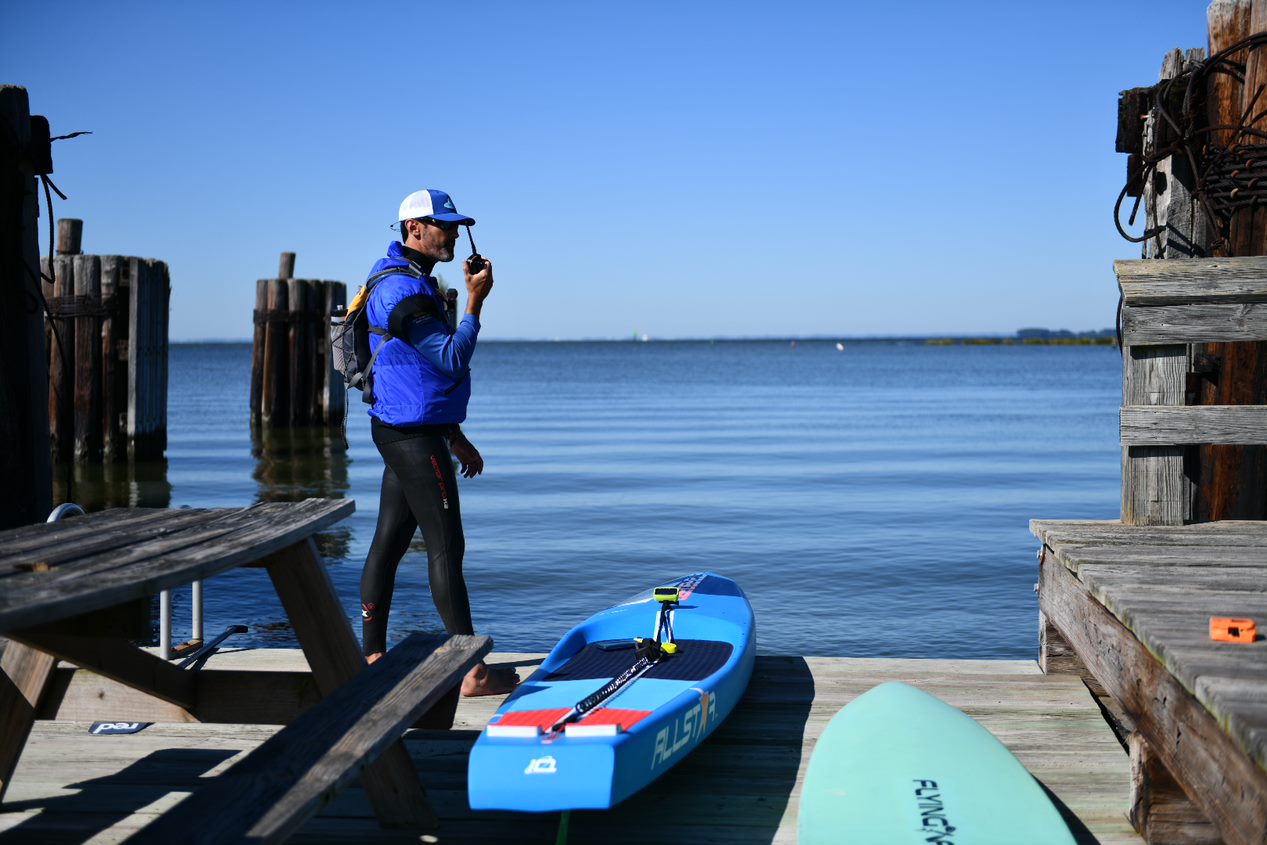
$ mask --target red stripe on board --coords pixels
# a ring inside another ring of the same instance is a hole
[[[495,723],[502,726],[535,726],[547,730],[551,727],[561,718],[568,713],[569,709],[551,709],[547,710],[515,711],[505,714]]]
[[[549,709],[547,710],[517,711],[505,714],[495,723],[500,726],[531,727],[538,727],[544,731],[549,729],[568,713],[569,709]],[[600,708],[583,718],[579,723],[587,725],[598,725],[617,724],[627,730],[652,712],[609,708]]]
[[[652,712],[609,708],[601,708],[582,719],[580,724],[589,725],[603,725],[616,724],[627,730]]]

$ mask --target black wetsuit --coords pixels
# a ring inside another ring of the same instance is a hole
[[[386,652],[386,633],[397,567],[405,554],[417,528],[421,527],[429,559],[428,578],[433,601],[449,634],[474,634],[468,594],[462,574],[464,542],[456,477],[447,441],[450,425],[399,428],[372,419],[372,438],[385,462],[377,526],[362,575],[361,586],[364,654]]]
[[[389,328],[395,338],[377,360],[374,372],[375,404],[370,414],[373,439],[385,463],[377,526],[362,575],[361,586],[364,652],[368,655],[386,651],[386,634],[397,569],[417,529],[421,527],[429,560],[428,580],[432,598],[448,634],[474,634],[468,595],[462,572],[464,542],[456,477],[447,437],[465,417],[470,390],[469,360],[474,350],[479,319],[467,314],[456,330],[442,317],[444,304],[434,290],[435,282],[404,275],[386,277],[377,285],[366,307],[372,325]],[[387,258],[375,263],[374,271],[407,265],[426,266],[426,256],[396,242],[389,246]],[[433,308],[419,310],[418,301],[433,303]]]

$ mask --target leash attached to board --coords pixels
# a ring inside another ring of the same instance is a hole
[[[659,606],[655,635],[651,639],[639,637],[635,639],[636,657],[635,663],[598,690],[575,705],[546,732],[548,739],[557,736],[570,723],[578,721],[610,700],[665,658],[678,652],[678,647],[674,639],[671,613],[680,605],[680,590],[676,587],[658,587],[653,590],[653,597]]]

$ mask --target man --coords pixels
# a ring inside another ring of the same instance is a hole
[[[361,579],[364,653],[371,664],[386,651],[386,631],[397,568],[419,526],[427,547],[429,587],[448,634],[474,634],[468,595],[462,572],[464,544],[457,485],[451,455],[458,459],[463,477],[473,478],[483,472],[482,456],[460,430],[470,395],[470,361],[475,349],[482,306],[494,285],[491,261],[474,273],[468,259],[464,267],[468,295],[465,313],[455,331],[446,318],[442,295],[430,274],[436,263],[452,261],[460,225],[473,225],[476,220],[458,213],[449,195],[430,188],[409,194],[398,209],[401,241],[390,243],[386,257],[376,261],[371,275],[391,271],[373,286],[366,306],[373,350],[385,344],[371,371],[374,401],[370,411],[373,440],[385,462],[377,526]],[[494,670],[481,662],[462,682],[463,696],[509,693],[520,680],[512,670]]]

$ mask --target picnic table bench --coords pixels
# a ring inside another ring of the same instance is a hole
[[[436,823],[418,775],[398,738],[405,728],[460,679],[492,646],[487,637],[453,638],[449,644],[415,638],[379,670],[370,672],[314,543],[313,534],[353,513],[353,501],[311,499],[296,503],[264,503],[243,509],[114,509],[54,523],[0,531],[0,634],[9,640],[0,663],[0,801],[9,784],[59,658],[189,710],[196,709],[195,675],[139,648],[108,628],[111,608],[247,565],[265,568],[310,666],[317,690],[327,699],[304,715],[306,744],[324,774],[302,781],[323,796],[358,772],[381,824],[425,829]],[[241,763],[262,778],[294,750],[293,731],[284,730]],[[278,841],[321,804],[320,800],[290,801],[289,816],[272,818],[269,841]],[[191,812],[198,804],[197,793],[175,808]]]

